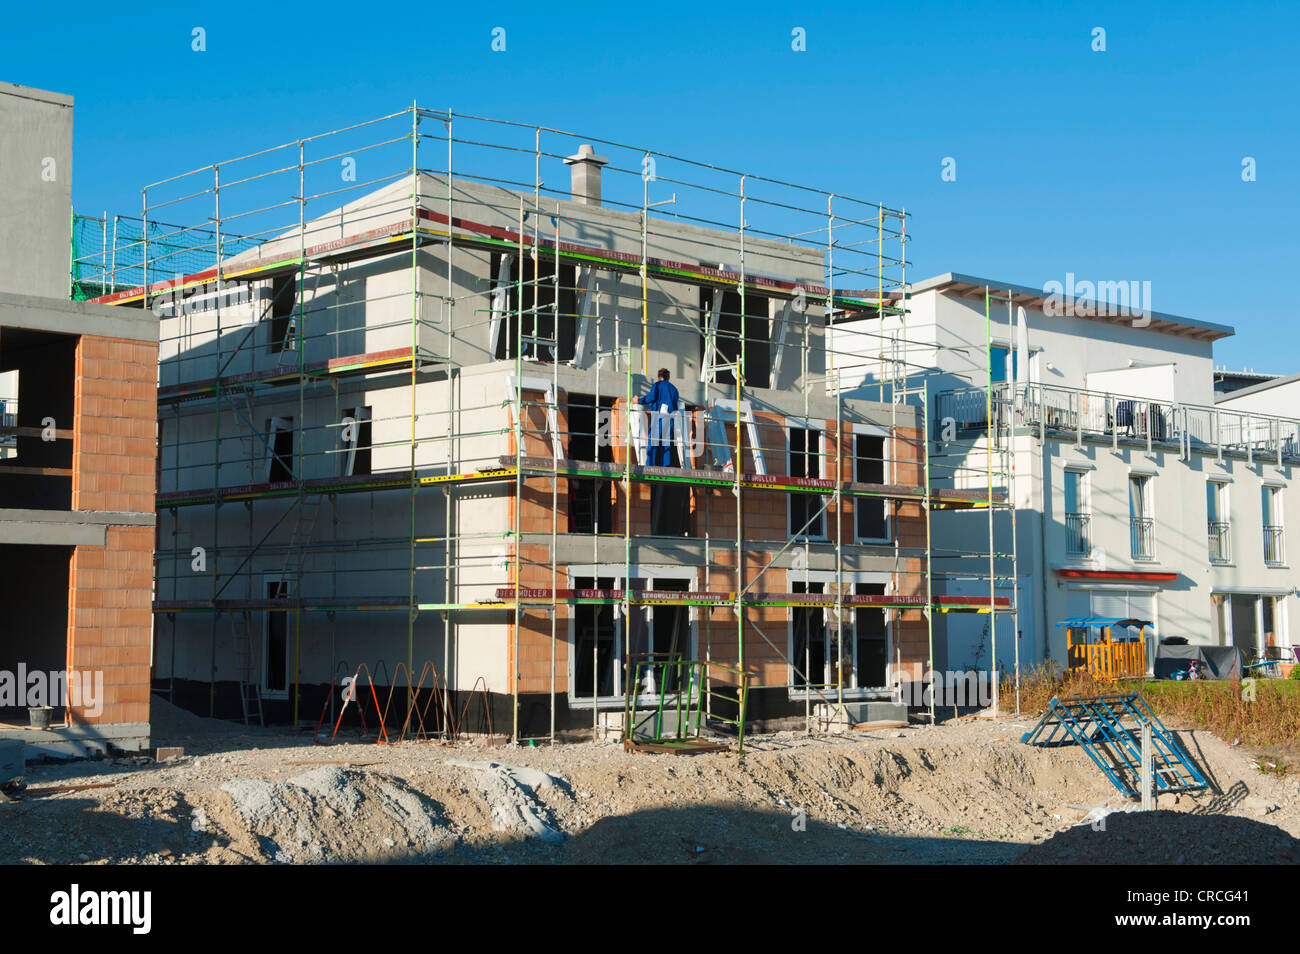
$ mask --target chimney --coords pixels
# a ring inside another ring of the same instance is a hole
[[[608,158],[595,155],[591,144],[583,144],[576,155],[565,158],[564,162],[571,166],[571,189],[572,197],[575,202],[597,206],[601,205],[601,177],[602,167],[610,162]]]

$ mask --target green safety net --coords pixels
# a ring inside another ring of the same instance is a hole
[[[257,245],[257,240],[226,234],[221,235],[219,256],[217,235],[211,228],[194,228],[153,221],[146,223],[139,217],[115,216],[104,218],[74,214],[71,225],[71,253],[70,298],[77,302],[140,286],[144,283],[146,250],[149,282],[197,273],[215,267],[220,257],[229,258]]]

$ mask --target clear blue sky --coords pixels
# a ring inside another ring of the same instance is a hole
[[[578,131],[906,207],[912,215],[911,278],[955,270],[1036,287],[1074,272],[1081,279],[1151,281],[1154,309],[1234,325],[1238,335],[1217,345],[1217,363],[1285,373],[1300,370],[1292,280],[1300,254],[1300,116],[1300,6],[1188,2],[1135,10],[1130,3],[842,4],[839,13],[761,2],[725,4],[657,2],[641,4],[270,4],[10,4],[0,42],[0,79],[72,94],[77,99],[73,197],[77,211],[138,213],[140,186],[194,167],[402,108],[411,102]],[[507,28],[507,51],[491,51],[491,30]],[[942,158],[957,159],[957,181],[941,181]],[[792,28],[806,29],[807,52],[791,50]],[[191,30],[206,29],[207,51],[191,50]],[[1242,159],[1257,161],[1257,181],[1242,182]],[[1106,29],[1106,52],[1092,51],[1094,26]]]

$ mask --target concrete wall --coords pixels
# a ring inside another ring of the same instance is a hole
[[[67,299],[69,288],[73,110],[73,97],[0,82],[0,291]]]

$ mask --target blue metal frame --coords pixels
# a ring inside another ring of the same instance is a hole
[[[1208,788],[1208,782],[1195,762],[1136,692],[1119,695],[1079,698],[1062,700],[1054,696],[1038,724],[1021,738],[1024,743],[1044,747],[1078,744],[1121,793],[1133,798],[1140,798],[1141,726],[1147,722],[1152,728],[1153,772],[1156,793],[1188,792]]]

